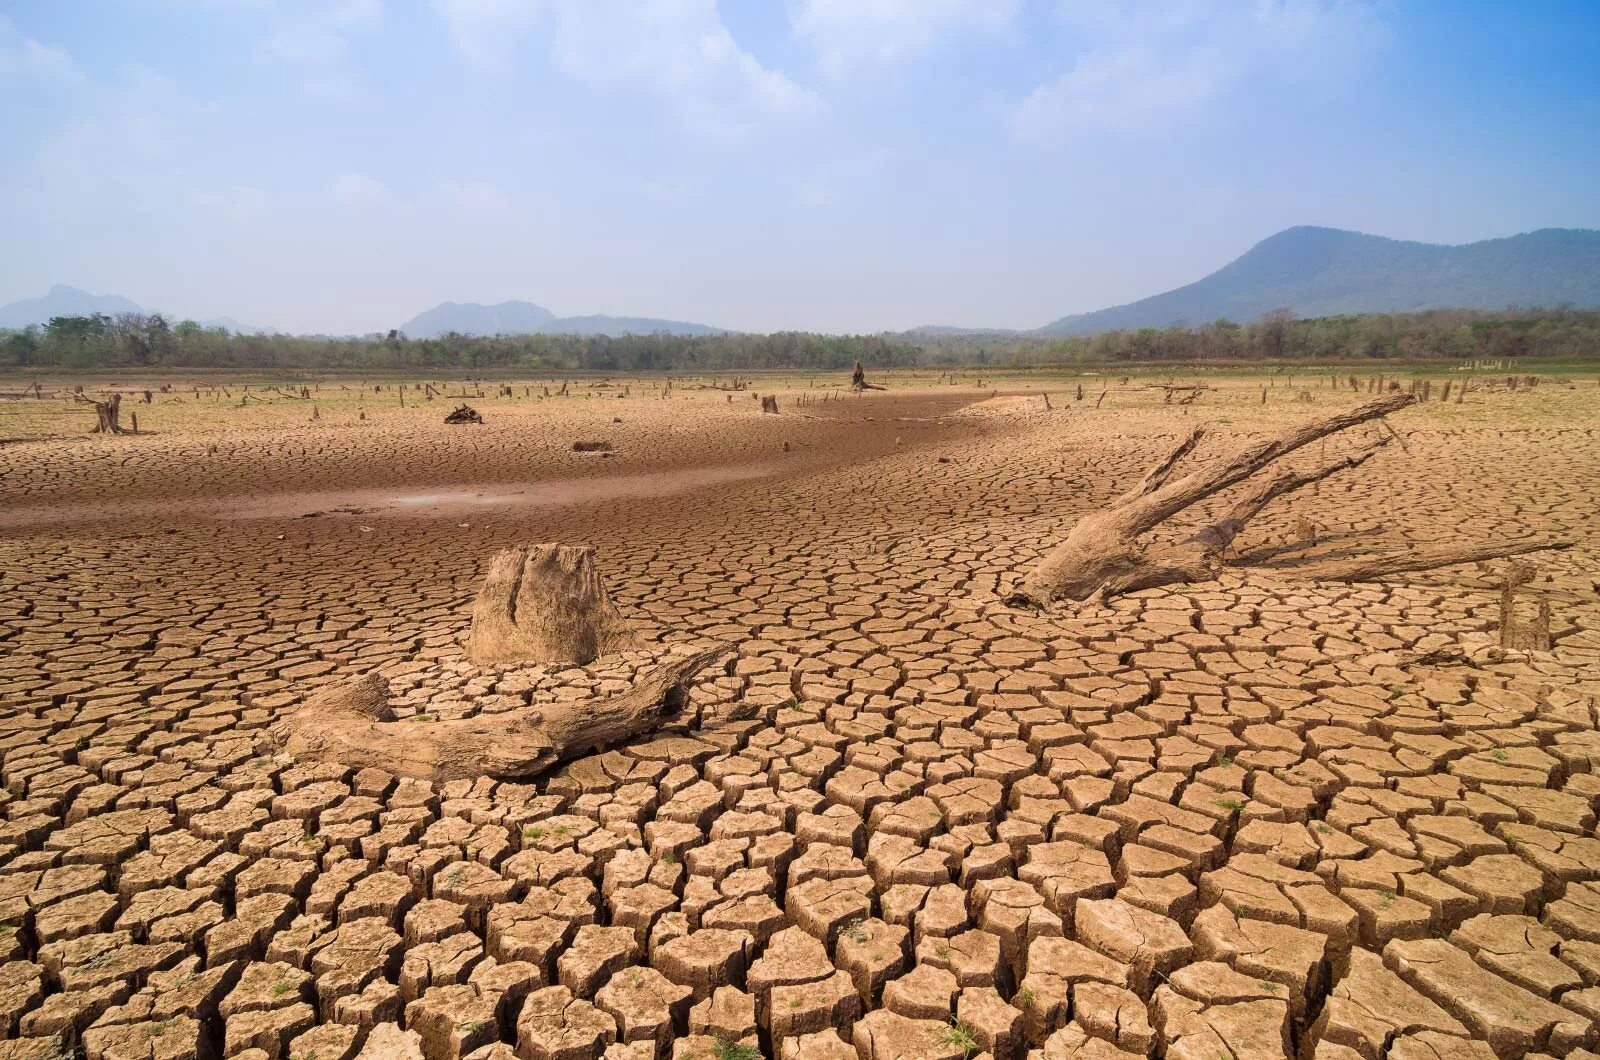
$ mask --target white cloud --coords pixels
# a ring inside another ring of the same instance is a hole
[[[807,41],[817,52],[819,66],[832,77],[860,67],[885,65],[903,61],[927,50],[942,38],[957,30],[1000,31],[1009,26],[1015,13],[1015,0],[790,0],[790,23],[795,35]]]
[[[453,42],[470,63],[489,73],[509,70],[518,45],[533,28],[543,36],[552,66],[570,78],[602,89],[643,93],[659,99],[689,128],[710,135],[730,135],[772,118],[810,115],[821,107],[817,96],[779,72],[765,66],[735,41],[717,12],[715,0],[433,0],[447,22]]]
[[[401,199],[382,182],[366,174],[348,171],[335,174],[330,190],[334,202],[342,208],[356,210],[393,210],[403,206]]]
[[[70,86],[82,83],[83,75],[65,50],[47,45],[26,36],[4,15],[0,15],[0,78],[19,78]]]
[[[1057,143],[1087,129],[1139,129],[1162,121],[1191,115],[1250,81],[1269,80],[1286,91],[1304,90],[1347,77],[1353,64],[1380,44],[1385,34],[1374,9],[1360,0],[1193,0],[1183,3],[1083,1],[1062,5],[1062,20],[1082,44],[1072,65],[1056,78],[1040,85],[1013,106],[1008,117],[1012,134],[1020,141],[1041,145]]]
[[[503,218],[517,207],[514,201],[503,189],[484,181],[469,180],[460,182],[448,181],[440,186],[438,196],[440,202],[454,214],[482,218]]]
[[[238,184],[222,188],[197,191],[193,197],[193,205],[223,220],[235,223],[256,221],[267,216],[270,205],[270,198],[262,189],[251,185]]]
[[[284,61],[305,66],[335,66],[346,58],[351,36],[374,29],[381,22],[383,11],[381,0],[339,0],[304,17],[296,19],[269,34],[262,45],[268,53]]]
[[[500,73],[510,69],[515,49],[521,38],[538,20],[541,5],[535,0],[433,0],[433,8],[444,18],[452,42],[472,66],[481,70]]]

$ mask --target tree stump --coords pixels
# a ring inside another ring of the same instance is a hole
[[[887,388],[867,381],[862,363],[858,360],[854,364],[851,382],[852,389],[856,391],[871,390],[881,391]]]
[[[91,433],[104,433],[119,434],[130,433],[120,425],[120,409],[122,398],[121,393],[115,393],[105,402],[91,400],[78,392],[74,395],[76,401],[93,405],[96,415],[96,425]]]
[[[541,544],[503,550],[493,557],[476,601],[468,647],[468,658],[480,665],[532,662],[561,665],[582,665],[599,656],[636,646],[636,641],[596,571],[591,547]]]
[[[1535,579],[1536,570],[1533,565],[1523,560],[1508,564],[1501,590],[1499,644],[1506,648],[1541,651],[1548,651],[1552,649],[1551,616],[1548,599],[1536,600],[1535,616],[1531,622],[1525,622],[1518,615],[1517,590]]]

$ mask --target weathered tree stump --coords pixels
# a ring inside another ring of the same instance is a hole
[[[569,665],[586,664],[598,656],[636,646],[636,640],[596,571],[591,547],[540,544],[504,550],[493,556],[474,608],[468,647],[468,658],[481,665],[530,662]]]
[[[880,391],[888,389],[883,386],[871,383],[866,380],[864,368],[859,360],[854,363],[852,375],[851,386],[854,391],[873,390]]]
[[[115,393],[106,401],[95,401],[85,397],[78,391],[74,396],[78,402],[91,404],[94,408],[96,416],[96,425],[91,433],[104,433],[121,434],[130,433],[120,425],[120,409],[122,398],[121,393]]]
[[[1536,601],[1535,616],[1531,622],[1523,622],[1518,614],[1517,590],[1532,581],[1536,573],[1534,566],[1524,561],[1508,564],[1501,592],[1499,642],[1505,648],[1542,651],[1550,651],[1552,646],[1550,602],[1546,599]]]
[[[479,425],[484,422],[481,414],[467,404],[462,404],[445,417],[444,422],[448,424],[474,423]]]
[[[271,728],[284,751],[300,759],[338,763],[352,769],[377,768],[399,776],[418,778],[438,783],[482,776],[522,780],[539,774],[568,758],[609,746],[652,731],[673,718],[686,703],[686,683],[700,671],[731,654],[733,648],[721,646],[666,659],[644,674],[632,688],[608,698],[542,705],[531,709],[449,721],[396,720],[386,703],[387,681],[374,674],[321,691]]]

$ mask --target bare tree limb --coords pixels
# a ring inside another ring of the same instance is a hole
[[[398,775],[439,782],[487,775],[504,778],[527,778],[543,772],[565,759],[648,733],[671,719],[684,705],[686,683],[704,668],[732,654],[732,647],[718,646],[661,662],[625,692],[603,699],[555,703],[521,711],[445,721],[395,720],[386,703],[387,683],[375,674],[317,693],[271,729],[285,751],[299,758],[339,763],[355,769],[373,767]]]
[[[1574,542],[1563,540],[1517,540],[1413,550],[1385,556],[1324,561],[1284,568],[1312,580],[1346,582],[1372,581],[1393,574],[1423,571],[1548,550],[1564,550],[1572,547]]]
[[[1204,426],[1196,426],[1174,446],[1172,450],[1147,472],[1139,482],[1119,499],[1119,503],[1127,503],[1149,494],[1166,482],[1177,463],[1194,449],[1205,433]]]
[[[1145,478],[1157,481],[1155,487],[1145,491],[1143,483],[1111,507],[1081,518],[1062,541],[1019,581],[1006,600],[1013,605],[1045,609],[1059,599],[1084,600],[1124,584],[1142,584],[1150,563],[1137,541],[1143,534],[1191,506],[1247,478],[1307,444],[1389,414],[1416,401],[1412,394],[1393,394],[1321,420],[1306,423],[1259,442],[1226,459],[1216,459],[1175,480],[1165,480],[1182,452],[1166,455]]]

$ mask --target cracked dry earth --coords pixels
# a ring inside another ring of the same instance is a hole
[[[0,780],[0,1058],[303,1058],[993,1060],[1594,1057],[1600,1013],[1600,667],[1594,499],[1600,487],[1594,387],[1474,391],[1466,404],[1418,406],[1393,418],[1406,444],[1267,511],[1242,547],[1278,546],[1309,516],[1327,553],[1531,534],[1571,537],[1577,548],[1543,557],[1519,607],[1552,606],[1553,652],[1495,653],[1502,564],[1402,576],[1374,585],[1309,585],[1274,567],[1042,617],[1005,608],[998,594],[1083,513],[1114,497],[1197,419],[1214,424],[1207,454],[1361,398],[1319,387],[1304,402],[1250,383],[1217,389],[1186,410],[1139,390],[1094,403],[927,388],[802,406],[785,390],[778,418],[716,393],[676,392],[671,400],[485,401],[485,426],[444,428],[441,408],[275,421],[259,408],[243,423],[156,406],[153,436],[43,440],[0,446]],[[282,756],[266,726],[325,683],[377,670],[401,715],[450,718],[618,689],[667,645],[736,645],[738,657],[694,683],[687,724],[572,763],[532,783],[427,783]],[[478,578],[495,548],[543,540],[594,544],[611,592],[653,647],[562,671],[473,668],[460,647]],[[614,438],[612,458],[570,452],[577,437]],[[339,512],[317,508],[340,490],[362,499]]]

